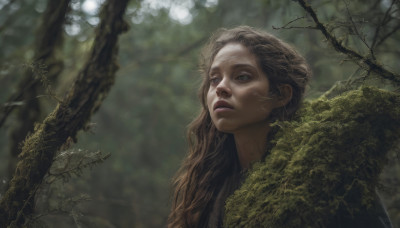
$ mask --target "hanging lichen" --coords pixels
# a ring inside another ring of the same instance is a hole
[[[281,128],[271,142],[274,146],[266,157],[265,161],[254,165],[242,187],[235,192],[227,201],[226,208],[226,214],[224,223],[226,227],[323,227],[332,222],[334,218],[339,212],[352,216],[371,206],[373,201],[379,175],[386,162],[386,153],[400,137],[400,95],[370,87],[365,87],[330,100],[323,97],[310,103],[305,103],[295,119],[289,122],[276,123]]]

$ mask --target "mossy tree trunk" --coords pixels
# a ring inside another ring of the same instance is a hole
[[[35,122],[41,121],[41,107],[38,95],[46,93],[43,86],[41,84],[41,80],[47,80],[54,83],[63,70],[63,61],[57,54],[62,45],[63,37],[63,26],[65,21],[65,17],[69,10],[69,5],[71,0],[62,0],[60,1],[48,1],[46,9],[42,16],[41,24],[37,31],[34,49],[34,56],[32,65],[26,71],[18,85],[17,93],[11,96],[9,102],[23,101],[23,105],[18,108],[16,124],[11,131],[10,138],[10,158],[8,170],[10,180],[16,168],[17,158],[21,151],[20,144],[24,140],[28,133],[33,131]],[[10,106],[7,111],[11,112],[14,106]]]
[[[96,31],[96,36],[89,59],[80,72],[72,88],[63,100],[58,105],[52,113],[39,125],[35,129],[34,133],[29,136],[24,142],[21,155],[13,178],[10,182],[10,186],[1,200],[0,205],[0,227],[20,227],[24,222],[25,217],[31,213],[31,205],[35,192],[40,185],[43,178],[52,164],[54,156],[57,151],[69,137],[76,138],[77,132],[85,126],[94,112],[98,109],[102,101],[106,96],[113,84],[115,79],[115,73],[118,69],[116,61],[117,55],[117,42],[119,34],[127,30],[127,24],[123,21],[123,17],[127,4],[129,0],[108,0],[103,7],[101,14],[101,22]]]

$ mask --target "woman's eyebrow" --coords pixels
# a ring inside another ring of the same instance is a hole
[[[241,68],[247,68],[256,69],[256,67],[254,65],[245,63],[237,63],[239,64],[234,64],[234,65],[230,67],[234,69]],[[216,71],[220,70],[220,66],[215,66],[211,68],[210,67],[210,72]]]
[[[241,64],[236,64],[231,67],[235,70],[243,68],[246,68],[252,70],[257,71],[257,68],[253,65],[252,64],[240,63]]]
[[[237,63],[239,64],[235,64],[232,66],[231,67],[232,70],[236,70],[244,68],[247,69],[254,71],[258,72],[257,71],[257,67],[254,66],[254,65],[246,63]],[[215,73],[218,73],[221,69],[221,67],[219,66],[215,66],[211,68],[210,67],[209,75],[211,75]]]
[[[217,72],[221,69],[220,68],[219,66],[215,66],[211,68],[210,67],[209,74],[212,74]]]

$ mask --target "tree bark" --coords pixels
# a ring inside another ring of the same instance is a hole
[[[129,0],[108,0],[103,7],[101,14],[101,22],[96,32],[96,36],[89,59],[78,75],[74,85],[64,99],[58,105],[52,113],[39,125],[35,127],[35,132],[25,140],[17,167],[13,178],[10,183],[10,187],[5,194],[0,203],[0,227],[18,227],[24,223],[24,218],[31,213],[30,209],[32,200],[37,189],[52,163],[55,154],[68,137],[75,138],[78,131],[83,128],[90,119],[91,115],[97,110],[113,84],[115,79],[115,73],[118,68],[116,60],[117,56],[117,42],[119,34],[127,30],[127,24],[123,21],[123,17],[127,4]]]
[[[11,131],[10,138],[10,159],[8,167],[9,179],[11,179],[13,172],[14,174],[17,158],[21,150],[20,143],[24,140],[28,133],[33,131],[35,122],[41,121],[41,108],[40,102],[37,96],[46,92],[41,85],[42,80],[54,82],[58,77],[62,71],[63,67],[63,62],[56,54],[62,44],[63,38],[63,28],[65,17],[69,10],[70,0],[62,0],[60,1],[49,1],[46,10],[43,14],[41,23],[38,29],[35,42],[34,56],[32,65],[32,69],[27,69],[22,79],[18,85],[17,93],[10,97],[9,102],[23,101],[23,105],[18,108],[17,113],[17,123]],[[8,106],[4,113],[4,117],[10,113],[15,106]],[[6,120],[2,118],[2,123]]]

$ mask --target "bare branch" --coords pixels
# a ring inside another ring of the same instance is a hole
[[[372,59],[376,60],[375,56],[372,49],[370,47],[366,41],[365,36],[361,34],[360,33],[358,30],[357,25],[356,25],[350,12],[348,6],[348,2],[345,0],[343,0],[345,4],[346,8],[346,11],[349,19],[352,25],[352,28],[355,33],[368,49],[369,49]]]
[[[396,32],[399,30],[400,30],[400,23],[389,32],[382,36],[382,37],[379,41],[375,46],[376,48],[376,46],[380,46],[382,43]]]
[[[298,0],[298,2],[302,8],[306,10],[312,18],[315,24],[317,29],[320,30],[325,37],[331,44],[335,50],[346,55],[356,63],[362,67],[371,71],[375,73],[383,78],[391,81],[400,87],[400,75],[392,72],[388,70],[371,58],[363,56],[357,52],[349,48],[344,46],[333,34],[329,32],[324,24],[320,22],[318,16],[310,5],[304,0]]]
[[[387,37],[383,39],[383,37],[378,43],[378,37],[382,26],[386,25],[388,23],[390,12],[393,8],[394,5],[397,0],[393,0],[390,6],[386,11],[384,16],[378,25],[375,31],[371,48],[374,49],[379,45],[390,36],[387,36]]]
[[[304,19],[306,18],[303,15],[302,17],[298,17],[290,21],[284,25],[280,27],[278,27],[272,26],[272,28],[276,30],[283,29],[317,29],[316,27],[310,26],[288,26],[291,24],[299,20]]]

